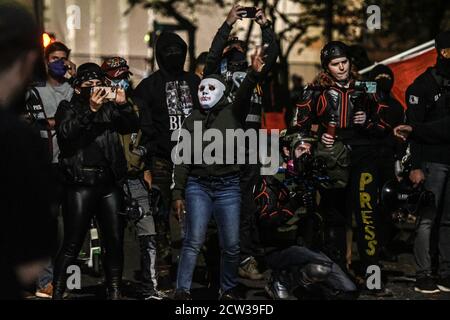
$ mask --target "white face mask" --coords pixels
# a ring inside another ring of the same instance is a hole
[[[210,78],[206,78],[201,81],[198,92],[198,96],[200,104],[203,109],[210,109],[214,107],[222,98],[226,90],[226,88],[224,84],[218,80]]]

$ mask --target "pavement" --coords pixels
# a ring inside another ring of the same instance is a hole
[[[415,279],[414,258],[412,254],[411,232],[411,228],[407,228],[401,232],[396,241],[393,251],[398,254],[398,262],[392,262],[382,261],[383,273],[386,278],[386,287],[392,291],[393,297],[377,297],[363,293],[359,297],[360,300],[450,300],[450,293],[422,294],[414,291],[414,287]],[[139,251],[137,238],[133,228],[127,228],[125,234],[125,240],[124,244],[125,254],[124,279],[124,299],[135,300],[139,299],[138,289],[139,285]],[[69,299],[74,300],[91,300],[104,299],[105,295],[105,290],[103,284],[103,280],[101,276],[93,275],[86,267],[82,267],[83,272],[81,281],[82,289],[70,292]],[[270,274],[270,270],[264,271],[265,279],[260,281],[255,281],[243,279],[239,280],[241,293],[248,300],[269,300],[269,296],[263,291]],[[217,291],[208,287],[206,276],[205,268],[199,267],[195,272],[192,290],[192,295],[195,300],[207,300],[216,299],[217,295]],[[358,258],[356,253],[354,257],[356,264]]]

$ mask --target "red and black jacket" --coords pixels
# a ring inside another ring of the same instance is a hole
[[[328,123],[333,119],[337,124],[337,137],[345,143],[352,145],[359,145],[374,144],[373,138],[378,135],[386,132],[387,128],[386,124],[380,116],[379,112],[382,108],[374,98],[374,97],[361,90],[356,89],[353,80],[349,84],[348,88],[342,87],[336,83],[325,73],[319,74],[319,81],[305,88],[304,93],[302,98],[296,106],[293,125],[299,127],[300,130],[310,130],[313,124],[319,125],[318,133],[321,134],[327,130]],[[354,116],[357,111],[362,111],[366,113],[367,117],[366,123],[362,125],[354,125],[353,120]]]

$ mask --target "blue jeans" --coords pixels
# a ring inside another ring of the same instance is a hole
[[[220,281],[222,293],[237,286],[240,248],[239,245],[239,229],[241,198],[239,175],[221,178],[203,178],[189,177],[187,184],[185,196],[186,202],[185,233],[185,237],[181,253],[176,284],[177,290],[190,291],[193,274],[196,264],[198,255],[205,240],[208,224],[213,215],[218,229],[219,241],[221,248],[221,268]]]

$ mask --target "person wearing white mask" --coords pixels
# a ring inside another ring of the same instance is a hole
[[[175,165],[172,189],[173,210],[180,222],[184,220],[185,237],[181,253],[178,269],[175,300],[191,300],[190,293],[192,278],[196,263],[198,254],[204,242],[209,220],[213,215],[217,225],[221,249],[220,299],[227,300],[235,300],[239,298],[236,292],[239,262],[239,229],[241,194],[240,189],[240,167],[235,160],[233,165],[226,162],[226,130],[243,128],[248,111],[249,101],[259,79],[266,71],[263,50],[259,49],[252,58],[252,67],[242,84],[233,103],[228,98],[228,89],[224,79],[217,75],[209,75],[203,79],[199,86],[198,95],[201,108],[194,110],[190,116],[184,121],[182,129],[187,130],[192,146],[199,142],[193,140],[199,135],[199,127],[203,132],[209,129],[216,129],[222,133],[223,141],[223,154],[217,160],[217,155],[212,155],[215,159],[213,164],[206,163],[206,159],[202,159],[201,163],[194,161],[185,162]],[[193,160],[196,153],[195,146],[187,157],[183,153],[183,157]],[[205,148],[209,145],[209,141],[203,141],[201,153],[205,153]],[[186,141],[179,140],[176,156]],[[181,134],[185,140],[187,135]]]

